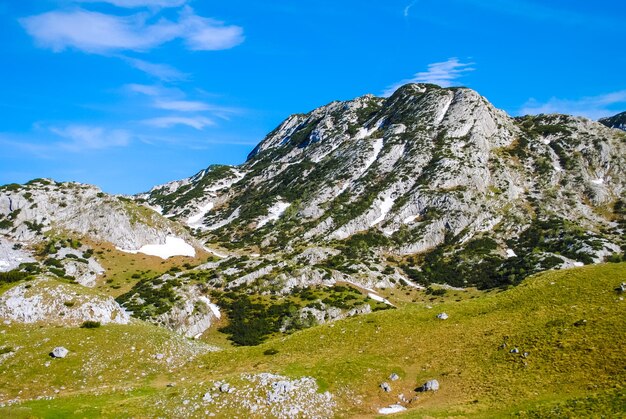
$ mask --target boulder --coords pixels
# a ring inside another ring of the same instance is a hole
[[[437,315],[437,317],[438,319],[445,320],[449,318],[449,316],[447,315],[448,314],[444,312]]]
[[[395,381],[399,379],[400,378],[398,374],[394,373],[392,373],[389,377],[389,378],[391,381]]]
[[[391,392],[391,387],[388,383],[384,382],[381,385],[380,383],[380,388],[385,392]]]
[[[62,347],[55,347],[50,354],[53,358],[65,358],[69,352],[66,348]]]
[[[419,389],[419,391],[423,392],[430,391],[435,391],[439,390],[439,384],[438,380],[434,379],[428,381],[422,385]]]

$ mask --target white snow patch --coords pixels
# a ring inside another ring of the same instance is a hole
[[[405,133],[407,129],[406,125],[402,124],[396,124],[391,127],[391,133],[394,135]]]
[[[375,132],[384,124],[385,120],[384,116],[376,122],[373,127],[369,129],[362,127],[359,130],[356,134],[354,138],[358,140],[364,139],[369,137]]]
[[[144,204],[144,206],[148,208],[161,215],[163,215],[163,208],[159,205],[152,206],[148,204]]]
[[[372,156],[367,160],[363,169],[362,168],[362,173],[363,173],[368,170],[371,165],[375,162],[383,147],[383,138],[373,139],[373,145],[372,143],[373,149],[374,151]]]
[[[597,185],[600,185],[604,183],[604,179],[600,178],[596,179],[595,179],[590,182]]]
[[[189,217],[187,221],[187,225],[192,228],[202,226],[202,220],[206,214],[214,208],[214,202],[210,202],[205,205],[199,208],[199,212],[195,215]]]
[[[271,207],[269,208],[267,216],[263,218],[258,221],[257,228],[261,228],[269,222],[278,220],[284,212],[291,204],[279,201]]]
[[[506,254],[507,258],[516,257],[517,257],[516,253],[511,249],[506,249]]]
[[[235,178],[233,179],[230,178],[221,180],[214,185],[210,187],[205,189],[205,192],[216,192],[223,189],[226,189],[237,183],[245,177],[245,173],[231,167],[231,173],[235,175]]]
[[[406,407],[396,404],[384,408],[380,408],[378,412],[380,414],[386,415],[393,414],[405,411],[408,409],[404,408]]]
[[[210,302],[210,301],[207,297],[201,296],[200,295],[199,300],[203,301],[210,309],[214,316],[219,319],[221,318],[221,313],[219,307],[215,304]]]
[[[144,245],[138,250],[132,250],[117,248],[116,249],[126,253],[133,253],[131,254],[141,253],[152,256],[156,256],[165,259],[175,256],[186,256],[195,257],[195,249],[182,239],[171,236],[167,236],[165,244],[160,244]]]
[[[228,255],[222,253],[204,246],[204,250],[218,257],[219,258],[223,258],[221,259],[228,257]]]
[[[576,267],[580,267],[584,266],[584,263],[577,261],[576,261],[572,264]]]
[[[393,304],[386,299],[376,294],[370,292],[369,294],[368,292],[368,297],[376,301],[382,302],[391,306],[393,306]]]
[[[413,216],[406,217],[403,221],[404,224],[408,224],[412,223],[417,219],[419,218],[419,215],[411,215]]]
[[[395,201],[393,198],[389,197],[385,197],[385,199],[380,203],[380,207],[381,215],[370,223],[370,227],[372,227],[377,224],[383,221],[391,209]]]

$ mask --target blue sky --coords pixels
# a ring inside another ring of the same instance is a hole
[[[385,95],[402,83],[416,80],[471,87],[511,114],[564,112],[596,118],[626,110],[626,23],[626,2],[615,0],[417,0],[413,1],[321,0],[264,1],[232,0],[225,2],[177,0],[0,0],[0,184],[45,177],[96,184],[111,193],[137,193],[163,182],[189,176],[213,163],[240,164],[258,141],[291,113],[306,112],[331,101],[348,99],[368,93]]]

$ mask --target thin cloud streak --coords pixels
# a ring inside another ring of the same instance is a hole
[[[197,130],[201,130],[208,126],[214,125],[214,123],[211,119],[201,116],[190,117],[172,116],[167,116],[161,117],[152,118],[140,121],[145,124],[157,128],[169,128],[180,125],[191,127]]]
[[[143,7],[154,8],[169,8],[178,7],[188,3],[188,0],[73,0],[79,3],[105,3],[113,5],[117,7],[124,8],[139,8]]]
[[[103,149],[113,147],[124,147],[130,144],[132,137],[129,131],[118,129],[106,129],[102,127],[82,125],[69,125],[62,128],[54,127],[50,128],[51,132],[67,141],[57,142],[56,145],[68,151],[77,152],[86,150]]]
[[[144,60],[128,57],[120,57],[130,65],[137,69],[162,81],[168,82],[179,81],[183,81],[188,79],[189,75],[184,73],[169,65],[153,63]]]
[[[453,85],[455,80],[461,77],[466,73],[476,70],[471,66],[475,63],[463,63],[457,58],[453,57],[444,62],[433,63],[428,65],[428,70],[424,72],[417,72],[412,78],[403,80],[390,86],[383,92],[383,96],[391,96],[400,86],[410,83],[427,83],[436,84],[442,87],[449,87]]]
[[[615,114],[619,112],[611,109],[612,106],[619,105],[626,106],[626,90],[622,90],[602,95],[581,98],[575,100],[552,97],[547,101],[542,103],[533,98],[529,99],[519,111],[520,115],[554,114],[554,113],[581,116],[594,120]]]

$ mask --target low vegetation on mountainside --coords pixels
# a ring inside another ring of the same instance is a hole
[[[96,329],[68,328],[43,328],[16,324],[4,325],[0,348],[8,348],[2,359],[1,414],[15,417],[48,416],[52,411],[67,417],[204,415],[215,411],[221,418],[244,413],[246,402],[242,398],[239,405],[220,404],[220,400],[233,396],[213,390],[214,400],[205,396],[217,382],[241,385],[241,374],[269,372],[295,379],[308,375],[316,380],[320,391],[332,394],[336,416],[374,416],[378,409],[398,402],[407,407],[406,417],[496,417],[500,416],[547,417],[602,415],[612,418],[624,414],[623,388],[626,382],[623,353],[626,325],[623,294],[615,290],[626,276],[626,263],[591,266],[539,274],[504,292],[491,292],[469,300],[400,305],[398,309],[377,312],[273,338],[259,346],[211,352],[201,344],[176,337],[165,330],[143,323],[103,326]],[[416,393],[414,389],[430,379],[438,379],[441,388],[436,392]],[[71,351],[65,359],[50,359],[47,352],[61,344]],[[392,391],[384,393],[378,385],[389,382]],[[440,321],[436,315],[444,311],[450,317]],[[392,372],[399,376],[396,381],[388,381]],[[400,393],[410,402],[399,401]]]

